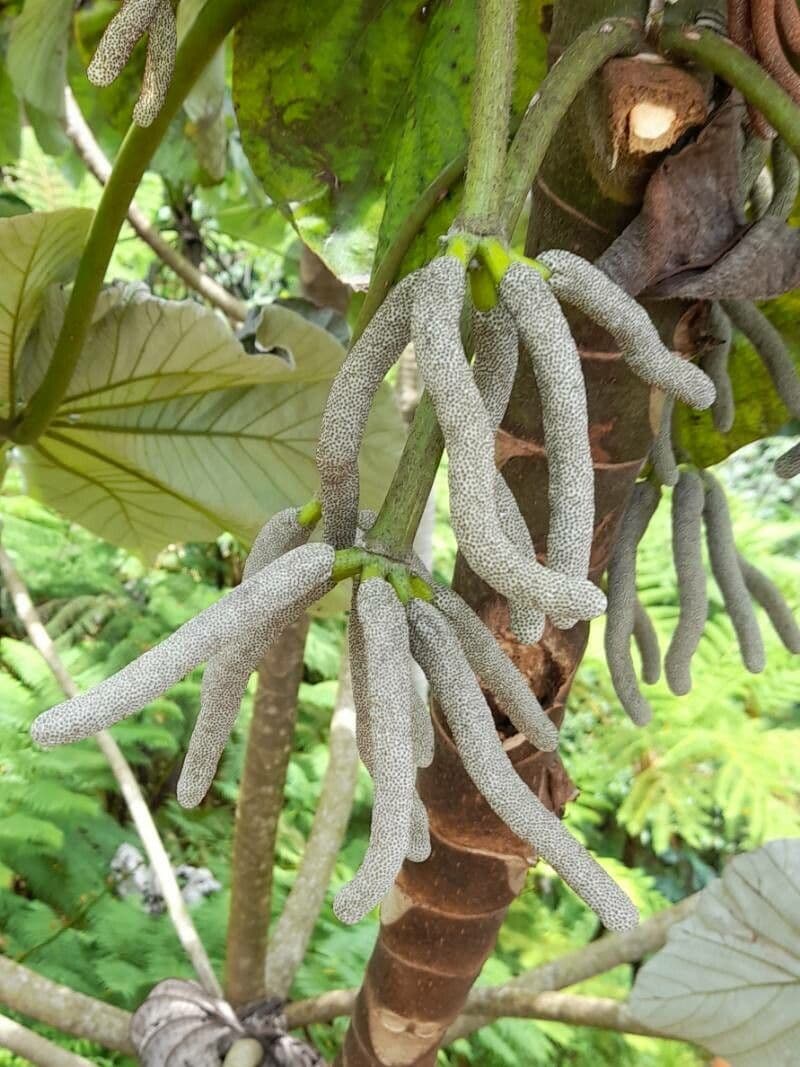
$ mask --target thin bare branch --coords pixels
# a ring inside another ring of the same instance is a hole
[[[331,875],[347,826],[352,806],[358,770],[354,709],[347,648],[341,662],[336,706],[331,722],[329,744],[329,759],[313,824],[294,883],[269,941],[265,972],[265,988],[270,994],[286,996],[304,957],[329,885]]]
[[[258,668],[258,681],[237,807],[232,860],[232,892],[227,941],[226,990],[231,1003],[238,1006],[260,999],[264,994],[264,971],[271,906],[273,865],[279,817],[282,809],[287,768],[293,747],[298,691],[302,679],[305,642],[310,620],[304,611],[297,621],[288,626],[268,650]]]
[[[94,1041],[107,1048],[129,1054],[134,1053],[129,1034],[131,1017],[129,1013],[56,983],[0,954],[0,1002],[8,1008],[71,1035]]]
[[[489,1025],[495,1018],[506,1017],[526,1018],[560,1022],[568,1025],[595,1027],[640,1035],[662,1037],[668,1036],[644,1026],[633,1018],[625,1003],[611,999],[552,992],[533,994],[525,990],[504,986],[494,989],[493,1017],[483,1019],[483,1025]],[[312,1000],[300,1001],[287,1007],[286,1012],[290,1028],[329,1022],[338,1017],[352,1014],[356,1002],[357,990],[332,991]],[[459,1018],[443,1040],[443,1047],[455,1040],[458,1034],[455,1030],[463,1017]]]
[[[173,869],[149,808],[131,768],[114,739],[106,730],[96,734],[97,743],[107,760],[127,805],[133,822],[162,892],[168,913],[186,954],[193,966],[202,985],[211,995],[222,996],[222,990],[185,904]],[[24,626],[32,645],[42,657],[66,696],[71,699],[79,693],[78,687],[63,662],[36,610],[24,582],[4,548],[0,544],[0,569],[17,614]]]
[[[247,305],[230,294],[217,282],[199,270],[167,242],[135,203],[131,203],[128,212],[128,220],[136,233],[169,268],[191,288],[235,322],[243,322],[247,314]],[[69,87],[65,91],[65,132],[88,169],[101,185],[105,185],[111,172],[112,166],[97,141]]]
[[[555,992],[624,964],[634,962],[663,946],[670,928],[693,911],[699,899],[696,894],[666,909],[629,931],[607,935],[585,947],[528,972],[503,985],[477,988],[471,992],[463,1013],[448,1030],[444,1043],[451,1043],[502,1016],[513,1016],[548,1019],[576,1025],[596,1026],[633,1033],[654,1033],[635,1022],[621,1002],[596,998],[559,994]],[[329,1021],[352,1012],[357,994],[357,990],[335,990],[314,998],[287,1005],[286,1013],[291,1028]]]
[[[91,1062],[85,1058],[63,1049],[47,1039],[12,1020],[0,1015],[0,1046],[7,1049],[38,1067],[92,1067]]]

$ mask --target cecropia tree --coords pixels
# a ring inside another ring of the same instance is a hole
[[[504,914],[541,858],[611,930],[625,938],[640,919],[627,893],[560,820],[576,790],[558,756],[559,730],[592,620],[606,613],[605,652],[620,707],[641,727],[652,717],[631,654],[632,637],[640,649],[644,682],[658,678],[662,659],[654,627],[637,597],[635,554],[668,486],[680,615],[664,659],[665,678],[676,696],[690,692],[692,660],[709,616],[701,534],[748,672],[764,669],[764,645],[753,605],[762,605],[788,650],[800,653],[800,631],[778,589],[738,552],[723,487],[705,468],[800,413],[800,385],[785,340],[753,301],[776,297],[800,283],[800,245],[788,219],[797,192],[800,110],[789,54],[798,54],[800,17],[794,3],[605,0],[549,5],[549,73],[534,77],[527,51],[545,7],[501,0],[421,6],[398,1],[375,13],[345,2],[353,27],[279,3],[220,0],[203,8],[175,56],[175,21],[169,0],[127,0],[106,29],[88,74],[101,87],[120,75],[141,36],[148,37],[142,96],[82,251],[70,297],[41,313],[54,344],[2,421],[6,440],[41,451],[62,405],[98,317],[115,315],[120,294],[102,289],[105,269],[138,181],[190,87],[234,26],[234,94],[245,152],[267,191],[318,254],[348,283],[363,283],[363,263],[376,256],[348,352],[331,379],[324,410],[314,412],[315,478],[313,499],[261,516],[240,585],[118,673],[38,716],[32,737],[45,747],[82,740],[139,711],[201,663],[206,664],[200,709],[176,791],[183,807],[200,805],[209,791],[252,672],[284,632],[340,583],[352,582],[348,639],[358,752],[375,785],[370,839],[357,874],[334,898],[334,914],[352,925],[380,905],[381,926],[337,1061],[343,1067],[432,1065],[494,944]],[[131,1035],[143,1063],[314,1063],[317,1055],[290,1037],[265,977],[249,966],[222,998],[166,979],[135,1014]],[[387,374],[411,344],[424,392],[380,510],[365,511],[368,426]],[[444,130],[429,160],[382,94],[394,78],[414,92],[412,122],[425,126],[426,84],[412,72],[446,38],[465,118],[454,142]],[[436,581],[414,550],[414,538],[443,455],[458,557],[451,587]],[[358,70],[328,91],[298,87],[323,50],[358,51]],[[763,375],[743,388],[732,341],[741,334],[759,351]],[[319,134],[341,121],[341,141],[365,139],[370,149],[352,160]],[[383,32],[400,42],[388,74],[372,37]],[[797,474],[797,444],[775,464],[781,478]],[[363,78],[376,91],[373,110],[358,118]],[[238,373],[253,365],[225,326]],[[415,690],[413,664],[428,678],[430,709]],[[529,216],[524,247],[514,237],[527,199]],[[375,202],[382,207],[379,233],[367,229]],[[241,809],[236,833],[246,845],[247,811]]]

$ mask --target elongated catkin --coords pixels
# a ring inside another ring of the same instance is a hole
[[[547,542],[547,566],[573,578],[587,578],[594,525],[594,477],[589,440],[586,390],[579,353],[557,300],[548,285],[536,270],[526,264],[515,263],[506,271],[498,288],[500,299],[513,316],[530,359],[539,392],[548,469],[549,524]],[[566,613],[551,613],[555,625],[565,629],[574,625],[576,618]]]
[[[326,540],[336,548],[350,547],[354,542],[358,520],[359,486],[358,457],[374,397],[389,370],[397,360],[410,340],[410,317],[413,295],[419,276],[418,271],[402,280],[390,293],[347,356],[331,386],[322,419],[316,455]]]
[[[708,549],[712,573],[722,594],[726,609],[735,630],[744,664],[750,673],[759,673],[764,669],[765,657],[763,641],[740,566],[725,494],[720,484],[708,471],[704,471],[705,496],[704,513]]]
[[[729,360],[732,343],[733,331],[731,321],[718,302],[713,302],[710,309],[708,324],[709,332],[715,340],[715,344],[701,357],[701,366],[714,384],[716,391],[716,397],[712,407],[712,415],[715,428],[722,433],[728,433],[732,428],[735,417],[735,401],[729,371]]]
[[[752,597],[765,611],[772,625],[785,647],[792,653],[800,654],[800,628],[789,606],[777,586],[761,571],[745,559],[742,555],[738,553],[738,562],[748,591]]]
[[[355,923],[381,902],[388,893],[409,851],[411,840],[410,830],[414,797],[414,763],[411,738],[410,709],[411,705],[408,630],[405,613],[391,586],[381,578],[370,578],[360,583],[356,597],[356,606],[363,639],[366,689],[369,709],[372,771],[375,787],[370,838],[366,853],[354,878],[335,897],[333,911],[342,922]]]
[[[42,745],[55,745],[81,740],[138,711],[219,651],[247,640],[254,629],[263,628],[269,642],[330,589],[334,552],[330,546],[313,544],[295,549],[241,584],[181,627],[162,642],[92,689],[46,711],[35,720],[31,729],[32,738]]]
[[[794,478],[800,473],[800,442],[799,442],[784,453],[775,461],[774,468],[776,474],[781,478],[787,480]]]
[[[562,250],[553,250],[536,257],[553,271],[548,283],[558,298],[582,311],[614,337],[619,345],[623,359],[641,379],[694,408],[702,410],[710,406],[714,399],[714,385],[697,366],[675,355],[665,347],[645,310],[601,271],[580,257]]]
[[[494,433],[498,429],[508,406],[517,368],[519,343],[518,331],[512,317],[500,303],[486,313],[472,308],[473,377]],[[518,506],[501,472],[495,473],[495,503],[501,527],[505,535],[521,552],[535,557],[535,548]],[[544,628],[544,614],[524,599],[509,601],[510,627],[523,644],[534,644],[541,639]]]
[[[679,475],[672,444],[672,419],[674,408],[674,398],[665,395],[658,433],[654,439],[651,451],[651,457],[654,473],[662,485],[673,486],[677,484]]]
[[[443,617],[432,605],[416,600],[407,605],[412,652],[429,679],[433,693],[443,710],[465,769],[496,815],[519,837],[533,847],[598,915],[606,927],[613,930],[629,929],[639,921],[636,909],[627,896],[551,811],[547,809],[517,774],[498,738],[492,715],[456,637]]]
[[[772,380],[777,393],[792,415],[796,418],[800,418],[800,382],[791,357],[780,334],[761,311],[751,302],[739,300],[722,301],[722,306],[735,327],[740,330],[756,350]]]
[[[651,720],[652,712],[649,702],[640,693],[630,647],[635,622],[636,586],[636,554],[639,543],[658,505],[661,493],[652,483],[645,481],[634,484],[621,524],[617,540],[608,569],[608,610],[605,633],[605,653],[613,686],[622,706],[634,723],[642,726]]]
[[[656,684],[660,678],[661,670],[661,656],[658,636],[648,613],[638,598],[634,607],[634,623],[633,634],[641,659],[641,677],[648,684]]]
[[[464,355],[459,334],[459,322],[466,284],[465,268],[455,257],[443,256],[425,269],[425,283],[416,288],[412,330],[418,364],[442,430],[449,459],[448,473],[452,524],[460,549],[473,570],[509,601],[528,600],[546,612],[580,618],[594,617],[605,609],[605,597],[591,582],[573,578],[541,566],[536,559],[524,555],[504,534],[495,508],[493,432]]]
[[[679,594],[679,619],[665,657],[665,676],[670,689],[677,695],[686,695],[691,689],[691,661],[704,630],[708,614],[706,579],[702,555],[702,524],[705,495],[702,479],[694,471],[683,471],[672,496],[672,544]]]

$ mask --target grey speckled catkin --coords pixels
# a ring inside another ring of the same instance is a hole
[[[792,653],[800,654],[800,629],[789,606],[777,586],[761,571],[738,554],[738,562],[748,591],[752,597],[765,611],[772,625],[785,647]]]
[[[658,432],[653,442],[651,450],[651,460],[654,472],[660,483],[667,486],[676,486],[679,476],[672,444],[672,420],[674,408],[674,398],[665,395]]]
[[[733,324],[752,344],[762,361],[780,398],[795,418],[800,418],[800,382],[794,364],[781,335],[762,312],[750,301],[723,301],[722,306]]]
[[[594,478],[589,440],[586,390],[579,353],[557,300],[548,285],[536,270],[526,264],[515,263],[507,271],[498,288],[500,299],[513,316],[530,359],[539,392],[548,470],[549,521],[547,543],[547,566],[571,577],[585,579],[588,571],[594,524]],[[551,616],[555,625],[565,629],[575,624],[575,618],[567,613],[555,612]]]
[[[661,656],[658,636],[648,613],[637,597],[634,608],[634,623],[633,634],[641,659],[641,678],[648,684],[656,684],[659,680],[661,673]]]
[[[459,324],[466,282],[464,265],[449,255],[434,261],[425,271],[425,282],[417,287],[412,323],[412,332],[418,364],[441,426],[448,454],[451,520],[459,547],[473,570],[510,601],[528,601],[548,613],[586,618],[593,617],[603,612],[606,598],[591,582],[570,577],[541,566],[536,559],[524,555],[503,532],[495,505],[494,435],[461,346]]]
[[[500,710],[504,712],[519,731],[541,750],[552,751],[558,747],[558,729],[545,713],[525,678],[499,646],[492,633],[463,599],[450,589],[437,584],[434,588],[434,602],[449,622],[472,669],[491,692]]]
[[[547,281],[558,298],[583,312],[614,337],[620,348],[623,359],[642,380],[681,400],[693,408],[704,410],[712,404],[715,394],[713,383],[697,366],[675,355],[665,347],[645,310],[601,271],[580,257],[560,249],[539,254],[537,258],[554,272]]]
[[[704,516],[706,528],[708,550],[712,573],[722,594],[726,609],[735,630],[744,664],[750,673],[759,673],[764,669],[765,661],[764,645],[739,562],[724,490],[717,481],[707,470],[702,475],[705,486]]]
[[[356,608],[363,647],[364,680],[369,712],[370,740],[370,760],[375,788],[370,838],[366,854],[353,880],[338,893],[334,901],[334,912],[342,922],[356,923],[381,902],[390,890],[411,845],[410,830],[412,809],[414,805],[414,762],[411,737],[410,709],[411,705],[408,628],[403,607],[389,584],[381,578],[371,578],[360,583],[356,596]]]
[[[246,581],[182,626],[168,638],[92,689],[45,712],[36,719],[31,729],[32,738],[42,745],[56,745],[84,739],[138,711],[219,651],[248,640],[253,631],[262,628],[271,640],[330,589],[334,552],[329,545],[304,545],[287,554]]]
[[[493,431],[497,431],[507,408],[517,368],[519,341],[517,329],[513,319],[500,303],[486,313],[472,308],[473,376]],[[501,527],[506,537],[524,554],[535,557],[535,548],[518,506],[501,472],[495,473],[495,503]],[[509,602],[511,630],[523,644],[534,644],[541,639],[544,628],[544,614],[525,600]]]
[[[200,708],[177,787],[177,798],[182,807],[191,808],[200,803],[210,787],[225,745],[236,720],[250,676],[262,658],[272,637],[271,628],[257,627],[240,643],[221,651],[208,660],[202,680]],[[243,570],[244,581],[289,552],[308,542],[312,528],[301,526],[297,520],[299,508],[288,508],[274,515],[264,526],[254,541]]]
[[[417,272],[402,280],[391,292],[347,355],[331,387],[322,420],[316,454],[316,461],[321,483],[320,490],[326,540],[336,548],[350,547],[354,543],[358,516],[359,488],[358,457],[374,397],[388,371],[398,359],[410,340],[410,318],[413,292],[421,273]]]
[[[800,442],[799,442],[784,453],[775,461],[774,468],[776,474],[781,478],[787,480],[794,478],[800,473]]]
[[[614,930],[629,929],[638,923],[638,915],[632,902],[553,813],[549,811],[516,773],[498,738],[491,712],[450,626],[434,606],[415,599],[407,606],[413,655],[428,677],[433,692],[443,710],[465,769],[496,815],[519,837],[537,851],[596,913],[607,928]]]
[[[642,726],[651,720],[652,712],[649,702],[640,693],[630,648],[630,642],[635,623],[636,587],[636,554],[639,543],[658,505],[661,493],[651,482],[644,481],[634,484],[620,527],[616,545],[608,569],[608,598],[609,606],[605,632],[605,652],[613,686],[622,706],[634,723]]]
[[[160,112],[168,91],[173,71],[177,46],[177,33],[174,13],[169,0],[124,0],[123,6],[108,25],[87,71],[87,75],[91,83],[100,87],[110,85],[124,69],[139,39],[148,34],[148,44],[142,92],[133,114],[134,121],[141,126],[149,126]]]
[[[704,631],[708,613],[706,578],[702,555],[702,524],[705,494],[701,478],[694,471],[683,471],[673,493],[672,502],[672,548],[677,579],[680,609],[678,622],[665,657],[665,676],[670,689],[677,695],[686,695],[691,689],[691,661]]]
[[[735,419],[735,401],[729,371],[729,360],[732,343],[733,331],[731,321],[718,302],[711,303],[708,324],[709,332],[716,342],[701,358],[700,365],[715,385],[716,397],[712,407],[712,415],[715,428],[722,433],[728,433],[732,427]]]

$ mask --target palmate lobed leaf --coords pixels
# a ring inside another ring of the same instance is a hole
[[[332,335],[283,306],[265,308],[257,336],[265,354],[248,355],[219,316],[193,302],[177,303],[154,298],[139,286],[106,289],[98,304],[93,326],[64,401],[46,433],[36,444],[17,450],[29,493],[106,539],[149,558],[172,540],[211,540],[224,528],[249,541],[271,513],[309,498],[318,487],[314,457],[319,424],[330,384],[339,367],[345,351]],[[376,503],[389,480],[402,442],[402,425],[387,387],[378,398],[368,432],[364,466],[366,502]],[[56,288],[49,291],[38,331],[27,346],[19,378],[19,405],[34,392],[56,340],[65,302],[65,294]]]
[[[409,210],[432,179],[466,148],[476,36],[476,8],[469,0],[422,4],[415,0],[327,0],[310,6],[280,1],[256,7],[238,26],[235,42],[234,97],[244,147],[253,168],[271,199],[294,206],[299,232],[336,274],[352,284],[363,284],[369,276],[377,246],[380,255],[392,241]],[[521,14],[514,112],[520,115],[545,71],[545,39],[539,27],[539,0]],[[417,245],[416,258],[427,256],[451,221],[459,200],[451,197],[440,206]]]
[[[800,840],[776,840],[752,853],[737,857],[726,868],[721,878],[704,889],[696,913],[672,927],[665,947],[640,970],[628,1005],[635,1017],[645,1024],[676,1037],[698,1042],[729,1061],[733,1067],[781,1067],[795,1062],[800,1039],[800,907]]]

